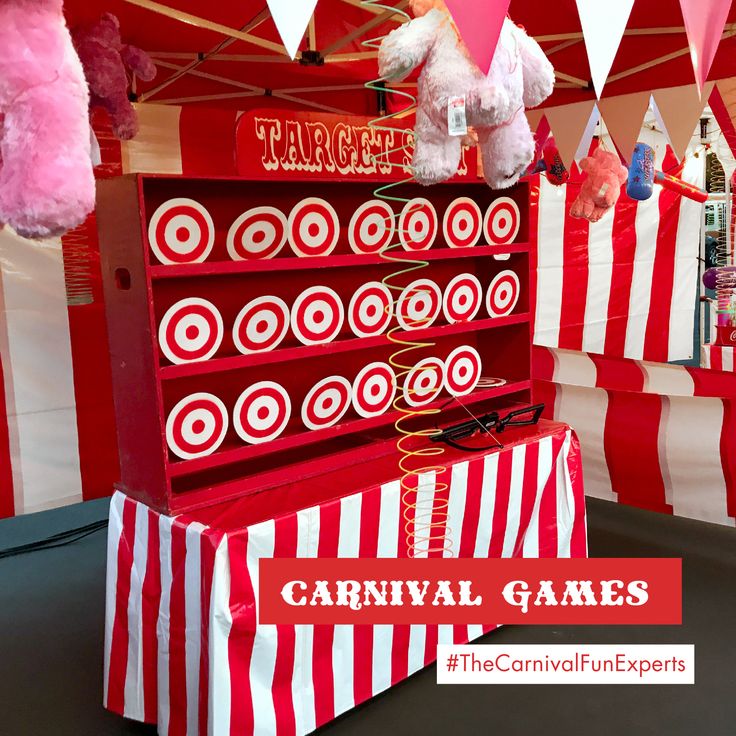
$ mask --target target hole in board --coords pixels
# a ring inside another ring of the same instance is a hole
[[[131,289],[131,276],[129,270],[125,268],[117,268],[114,273],[116,287],[117,285],[118,290],[127,291]]]

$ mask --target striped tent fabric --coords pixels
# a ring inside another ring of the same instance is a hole
[[[407,556],[400,485],[397,481],[236,529],[225,529],[201,523],[195,513],[172,518],[160,515],[117,492],[111,502],[108,550],[104,704],[109,709],[134,720],[157,723],[160,735],[306,734],[435,661],[437,643],[466,643],[493,629],[494,625],[273,626],[258,623],[259,559],[276,557],[319,558],[398,558]],[[449,466],[438,478],[449,486],[443,491],[432,473],[420,478],[423,509],[431,503],[436,515],[448,504],[450,522],[444,527],[455,557],[583,557],[587,555],[583,491],[578,442],[569,428],[554,424],[531,441]],[[417,550],[417,556],[443,556],[443,552]]]
[[[570,217],[569,209],[579,193],[582,176],[574,165],[569,183],[560,187],[552,186],[544,176],[540,177],[538,211],[536,281],[536,305],[534,343],[538,345],[634,359],[665,362],[692,357],[700,237],[701,205],[656,185],[651,199],[639,203],[622,195],[614,209],[596,223]],[[702,173],[698,171],[686,180],[698,185]]]
[[[701,367],[721,371],[733,372],[736,371],[736,364],[734,359],[736,350],[733,346],[724,346],[707,344],[701,347]]]
[[[736,374],[704,369],[612,358],[572,351],[534,348],[534,371],[536,398],[546,404],[548,414],[575,426],[581,444],[587,495],[664,513],[733,526],[736,520]]]

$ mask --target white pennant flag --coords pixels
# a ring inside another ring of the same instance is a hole
[[[584,131],[581,137],[574,157],[576,162],[578,162],[589,155],[590,147],[597,127],[601,117],[597,105],[594,104],[589,118]]]
[[[597,97],[600,98],[627,24],[634,0],[576,0],[593,83]]]
[[[317,3],[317,0],[266,0],[276,27],[289,56],[294,59],[298,53],[300,44],[303,38]]]

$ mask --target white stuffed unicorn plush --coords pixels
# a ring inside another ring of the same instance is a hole
[[[412,163],[419,184],[429,185],[447,180],[456,173],[460,161],[462,136],[451,135],[448,129],[448,105],[451,97],[465,96],[467,125],[473,128],[481,151],[484,176],[490,188],[501,189],[515,185],[534,158],[534,140],[524,110],[541,104],[552,92],[554,85],[554,69],[537,43],[506,17],[488,75],[478,68],[458,34],[443,0],[411,0],[411,8],[415,18],[390,33],[382,42],[378,56],[380,76],[388,81],[401,81],[424,62],[418,81],[418,101],[415,131],[415,148]]]

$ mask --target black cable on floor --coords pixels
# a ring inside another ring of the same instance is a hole
[[[108,521],[105,519],[83,526],[57,533],[44,539],[35,541],[30,543],[9,548],[4,550],[0,550],[0,559],[6,558],[36,551],[51,549],[61,547],[78,541],[98,531],[105,529],[108,525]]]

